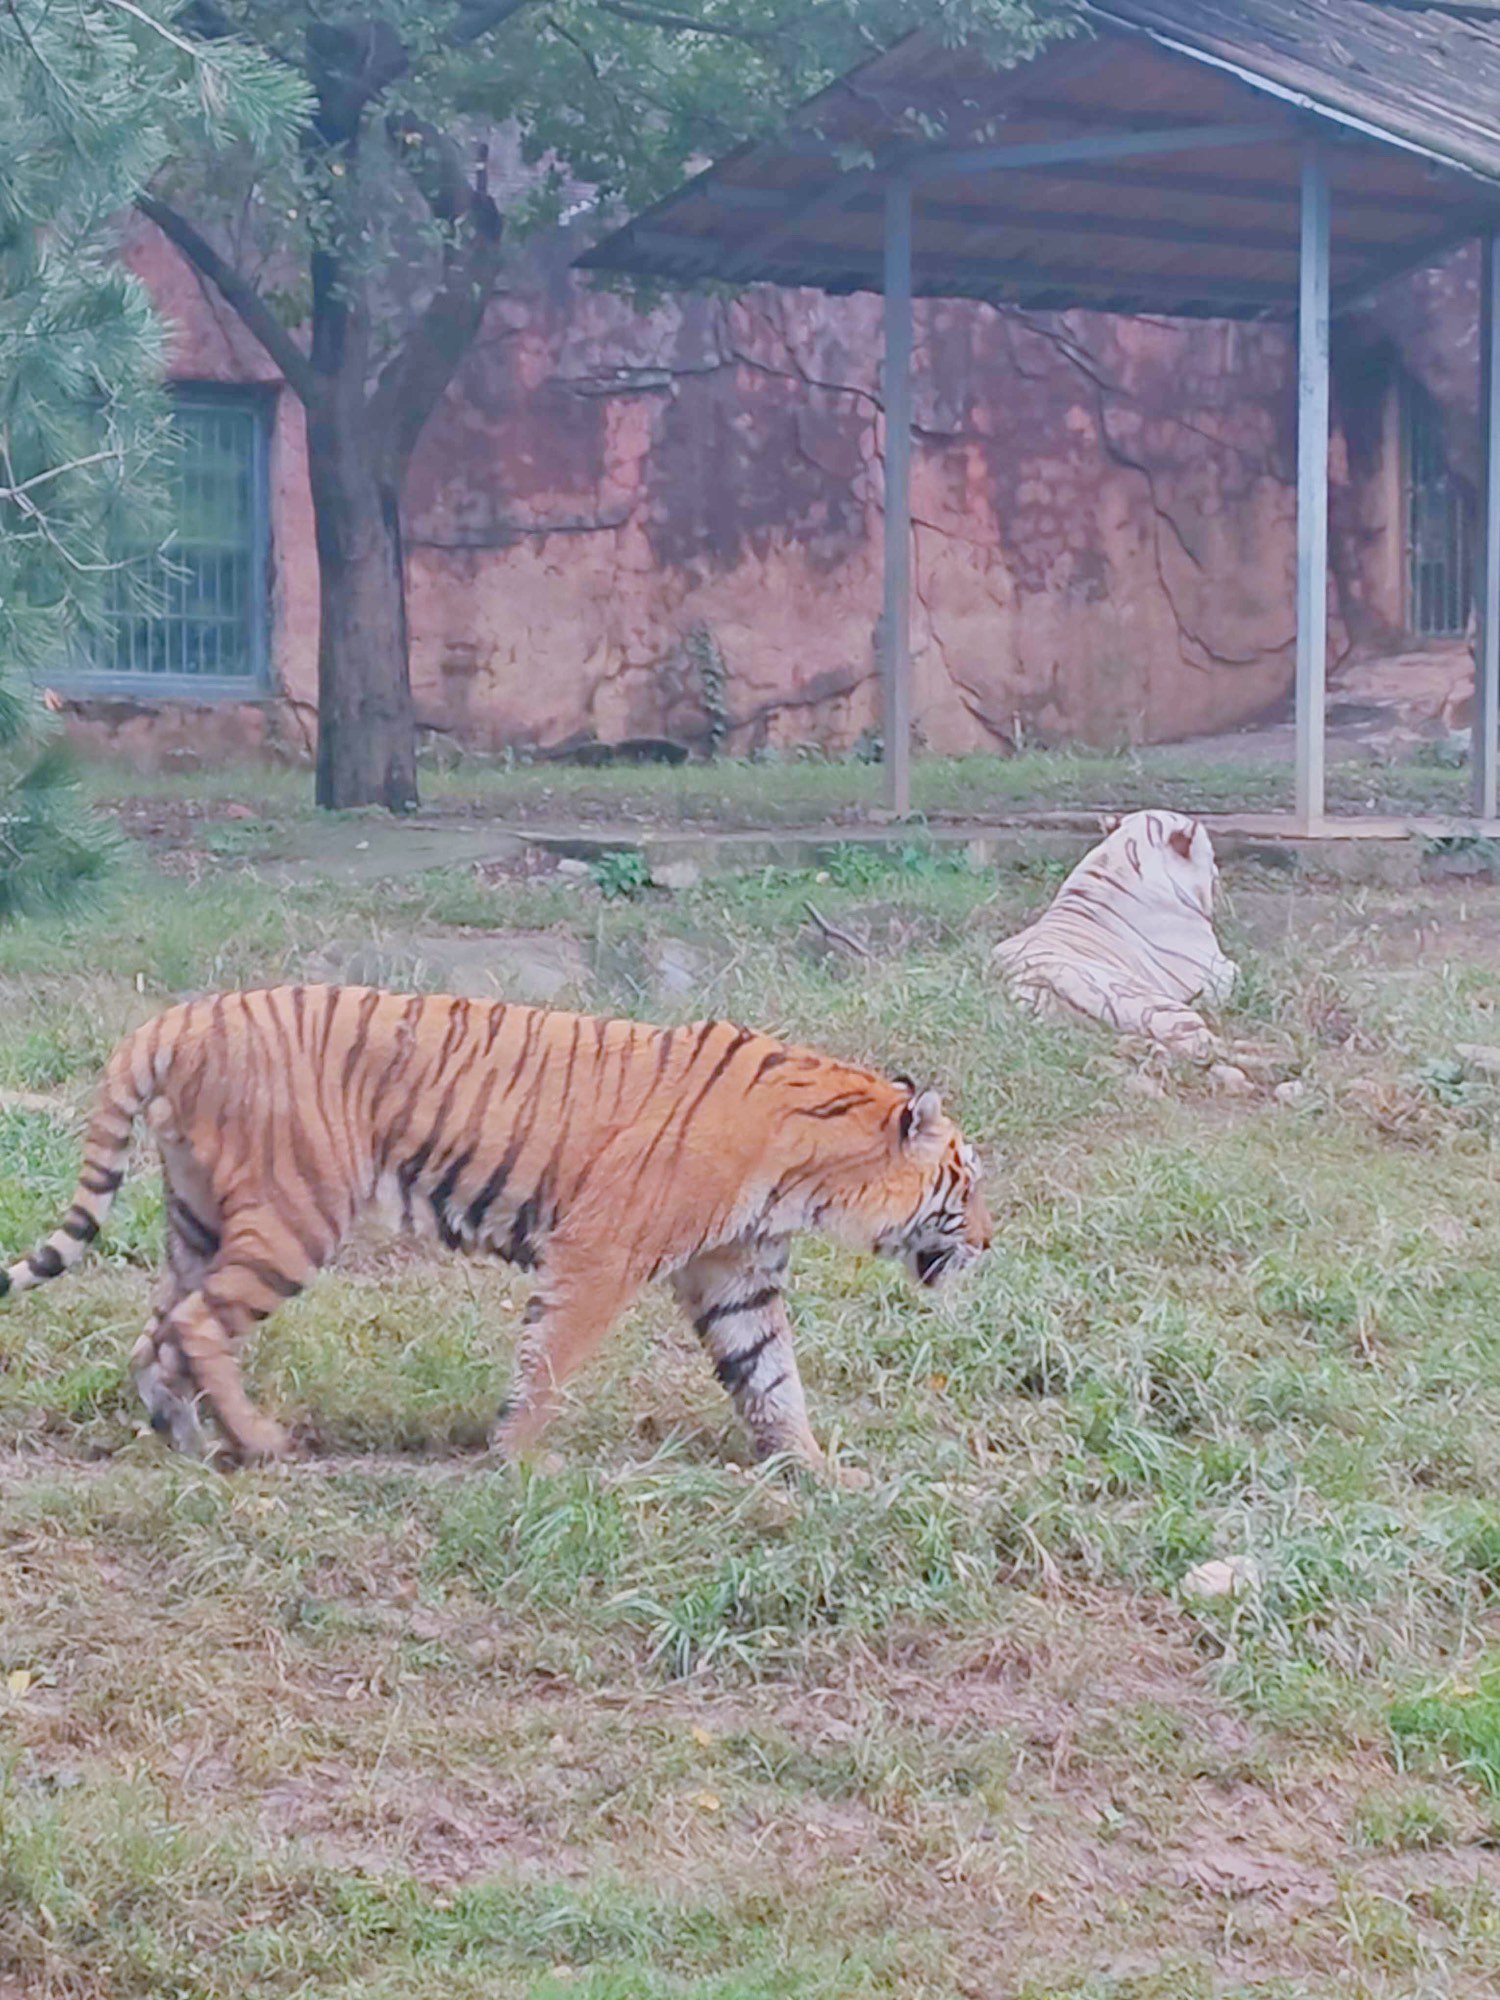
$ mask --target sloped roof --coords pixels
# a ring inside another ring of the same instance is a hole
[[[1414,0],[1087,0],[1092,35],[1074,37],[1011,69],[993,69],[918,32],[797,109],[777,135],[739,149],[585,254],[584,268],[676,280],[765,281],[842,291],[881,290],[884,190],[898,174],[914,184],[913,289],[920,296],[982,296],[1038,308],[1083,305],[1119,311],[1247,318],[1291,314],[1297,298],[1300,166],[1311,135],[1325,139],[1332,192],[1332,272],[1335,303],[1346,303],[1396,272],[1431,260],[1465,236],[1500,226],[1500,5],[1420,5]]]
[[[1500,183],[1500,5],[1473,0],[1434,4],[1429,0],[1092,0],[1088,10],[1097,21],[1135,28],[1167,46],[1220,65],[1260,89],[1346,121],[1350,128],[1413,146],[1433,159]]]

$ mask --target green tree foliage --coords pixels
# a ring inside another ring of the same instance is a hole
[[[319,800],[326,805],[413,804],[416,784],[399,524],[400,483],[415,443],[477,332],[502,270],[502,238],[547,224],[581,199],[633,207],[667,190],[691,162],[718,155],[774,123],[788,107],[916,27],[1004,62],[1024,57],[1070,23],[1071,0],[215,0],[212,0],[191,0],[178,25],[212,45],[232,36],[265,52],[307,88],[312,111],[294,152],[247,149],[209,164],[186,145],[140,205],[242,318],[305,405],[321,579]],[[534,175],[527,191],[502,215],[488,161],[499,133],[517,134]]]
[[[162,337],[144,290],[118,260],[118,220],[166,159],[173,137],[266,149],[302,115],[300,88],[253,52],[229,44],[204,54],[133,0],[10,0],[0,11],[0,914],[57,897],[98,871],[102,844],[72,800],[63,761],[45,741],[44,712],[29,696],[32,683],[100,629],[112,587],[129,578],[128,557],[160,533],[160,465],[170,440],[161,396]]]

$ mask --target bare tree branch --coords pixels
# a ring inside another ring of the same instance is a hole
[[[351,133],[362,111],[409,71],[412,59],[410,46],[391,35],[379,38],[371,35],[357,70],[347,78],[347,90],[327,92],[328,103],[341,129]],[[532,0],[477,0],[463,11],[444,43],[449,50],[465,48],[539,1]],[[330,52],[339,44],[347,41],[350,30],[320,25],[309,35],[310,46],[319,38]],[[328,63],[330,82],[337,73],[337,62]]]
[[[463,150],[456,139],[424,120],[405,114],[391,114],[386,121],[386,132],[401,162],[435,218],[446,225],[458,222],[467,215],[476,192],[469,182]]]
[[[486,4],[477,4],[466,9],[450,42],[451,47],[465,47],[531,6],[537,4],[537,0],[486,0]]]
[[[634,4],[634,0],[593,0],[598,10],[624,20],[676,33],[693,33],[753,44],[775,40],[777,31],[748,29],[701,19],[670,10]]]
[[[397,468],[402,467],[478,331],[501,269],[503,220],[488,193],[479,188],[473,193],[464,246],[451,250],[443,279],[401,347],[384,368],[369,399],[367,420],[373,436],[385,440]]]
[[[824,918],[811,901],[806,901],[804,907],[817,928],[828,940],[853,955],[868,960],[872,955],[869,949],[849,933],[841,929]]]
[[[157,226],[218,291],[280,371],[290,387],[306,405],[316,397],[317,381],[307,357],[252,283],[220,254],[185,216],[157,197],[145,192],[136,198],[136,208]]]
[[[428,419],[477,332],[500,272],[504,220],[487,187],[487,147],[472,182],[467,176],[462,149],[452,136],[417,118],[392,115],[386,128],[419,192],[445,233],[443,276],[421,316],[381,372],[369,400],[369,425],[399,468],[403,466]]]

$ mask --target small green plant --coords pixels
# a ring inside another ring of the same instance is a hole
[[[1430,1058],[1417,1067],[1416,1079],[1438,1103],[1448,1108],[1455,1108],[1467,1103],[1469,1095],[1469,1079],[1464,1063],[1458,1058]]]
[[[1466,1680],[1442,1692],[1393,1705],[1389,1722],[1398,1746],[1422,1746],[1440,1756],[1493,1795],[1500,1796],[1500,1662],[1489,1662]]]
[[[651,873],[648,858],[637,849],[609,850],[595,858],[591,868],[592,879],[603,897],[610,901],[635,898],[651,886]]]
[[[1450,1844],[1456,1838],[1450,1801],[1431,1786],[1415,1785],[1407,1781],[1370,1790],[1359,1803],[1353,1821],[1353,1836],[1360,1846],[1379,1851],[1428,1850]]]

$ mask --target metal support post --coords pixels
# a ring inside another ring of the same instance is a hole
[[[1477,618],[1471,755],[1474,811],[1483,820],[1497,818],[1497,763],[1500,759],[1497,723],[1500,719],[1500,238],[1491,233],[1483,238],[1480,307],[1481,542],[1477,581]]]
[[[886,804],[899,819],[910,815],[911,657],[910,616],[912,548],[911,493],[912,202],[910,184],[898,178],[888,184],[885,197],[883,402],[885,415],[883,653],[883,746]]]
[[[1295,679],[1296,817],[1302,832],[1316,831],[1325,810],[1325,732],[1328,561],[1328,475],[1330,379],[1330,202],[1326,161],[1315,145],[1306,150],[1302,167],[1298,354],[1296,675]]]

